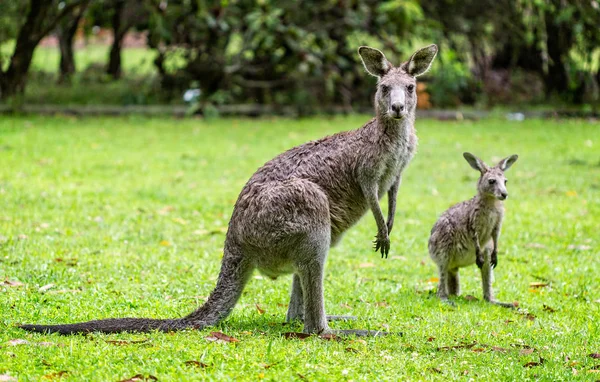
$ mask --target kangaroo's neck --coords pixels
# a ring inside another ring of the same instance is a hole
[[[492,196],[482,195],[483,194],[479,194],[475,196],[474,201],[476,205],[482,209],[502,209],[503,207],[503,202],[499,200]]]
[[[411,141],[416,140],[416,136],[414,128],[414,114],[409,115],[399,120],[387,117],[382,117],[379,113],[376,117],[374,126],[377,130],[377,135],[381,137],[381,139],[388,141],[393,144],[396,143]]]

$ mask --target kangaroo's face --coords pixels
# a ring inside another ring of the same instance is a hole
[[[508,193],[506,187],[507,180],[504,174],[504,172],[497,167],[495,167],[488,170],[480,176],[478,183],[478,191],[481,195],[485,195],[487,197],[492,197],[500,200],[504,200],[508,197]]]
[[[494,167],[488,167],[482,160],[470,153],[466,152],[463,155],[472,168],[480,172],[481,175],[477,185],[479,195],[480,195],[486,198],[494,198],[500,200],[504,200],[508,197],[508,193],[506,187],[507,180],[503,172],[506,172],[518,158],[517,154],[503,159]]]
[[[401,119],[414,112],[417,103],[416,86],[416,81],[415,77],[408,75],[402,68],[393,68],[380,78],[375,97],[375,103],[381,117],[386,118]]]
[[[382,52],[376,49],[364,46],[359,48],[359,54],[368,73],[379,78],[375,99],[375,105],[378,118],[399,120],[414,114],[417,102],[416,89],[416,77],[428,71],[432,62],[436,55],[438,50],[436,45],[430,45],[415,52],[407,62],[395,67],[386,59]]]

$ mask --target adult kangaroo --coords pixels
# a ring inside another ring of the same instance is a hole
[[[294,273],[287,320],[303,319],[305,333],[326,333],[374,335],[378,332],[359,330],[334,331],[329,328],[324,306],[323,282],[325,262],[329,249],[340,240],[344,232],[353,225],[370,209],[374,216],[378,229],[374,249],[387,257],[390,247],[389,235],[393,226],[397,195],[402,172],[415,154],[417,142],[414,126],[416,103],[416,77],[426,72],[437,54],[437,45],[430,45],[415,52],[408,61],[395,68],[378,49],[361,46],[358,51],[367,72],[378,78],[375,100],[376,117],[357,130],[337,134],[293,148],[269,161],[254,174],[243,188],[235,204],[226,236],[221,269],[216,286],[203,306],[185,317],[174,319],[117,318],[62,325],[21,325],[23,329],[38,332],[57,332],[63,334],[94,332],[110,333],[128,331],[144,332],[153,330],[170,331],[214,325],[229,315],[254,269],[272,278],[289,273]],[[378,201],[387,192],[389,206],[387,223]]]

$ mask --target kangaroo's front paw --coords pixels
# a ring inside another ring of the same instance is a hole
[[[374,248],[375,252],[380,251],[383,259],[385,256],[387,259],[389,251],[390,247],[390,240],[388,235],[386,234],[378,234],[375,239],[374,244]]]
[[[491,258],[490,263],[492,268],[495,268],[497,266],[498,262],[497,254],[497,250],[494,249],[492,253],[491,254]]]

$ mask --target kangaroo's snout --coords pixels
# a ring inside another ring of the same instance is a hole
[[[500,193],[499,199],[502,200],[503,200],[507,199],[508,195],[507,192],[504,192]]]
[[[397,119],[401,118],[405,108],[404,104],[400,103],[395,103],[391,105],[391,109],[393,113],[393,117]]]

